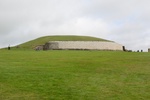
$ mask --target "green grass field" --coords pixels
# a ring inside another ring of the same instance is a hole
[[[55,51],[48,51],[16,50],[0,50],[0,100],[149,100],[150,98],[150,53],[124,52],[102,51],[69,51],[65,50]]]

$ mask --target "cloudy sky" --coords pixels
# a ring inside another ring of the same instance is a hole
[[[51,35],[81,35],[92,36],[106,39],[114,41],[123,45],[128,49],[137,50],[141,50],[147,51],[147,48],[150,48],[150,8],[149,3],[150,5],[150,0],[0,0],[0,48],[6,47],[10,44],[12,46],[17,45],[22,43],[42,36]]]

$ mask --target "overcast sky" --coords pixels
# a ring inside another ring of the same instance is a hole
[[[137,50],[141,50],[147,51],[148,48],[150,48],[150,0],[0,0],[0,48],[6,47],[10,44],[12,46],[17,45],[22,43],[42,36],[51,35],[81,35],[92,36],[106,39],[111,40],[123,45],[128,49]]]

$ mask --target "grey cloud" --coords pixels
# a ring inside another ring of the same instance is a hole
[[[12,45],[20,44],[31,39],[37,38],[37,37],[45,35],[71,34],[84,35],[88,35],[108,39],[121,43],[130,49],[136,50],[137,49],[142,49],[147,50],[148,47],[150,47],[149,43],[150,37],[149,33],[150,33],[149,27],[150,19],[150,6],[149,8],[150,1],[148,0],[90,0],[0,0],[0,40],[0,47],[6,46],[11,42]]]

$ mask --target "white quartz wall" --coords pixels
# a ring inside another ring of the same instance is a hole
[[[52,41],[50,42],[54,42],[58,43],[59,50],[60,49],[87,49],[94,50],[92,49],[97,50],[123,50],[122,45],[118,44],[114,42],[109,42],[95,41]]]

